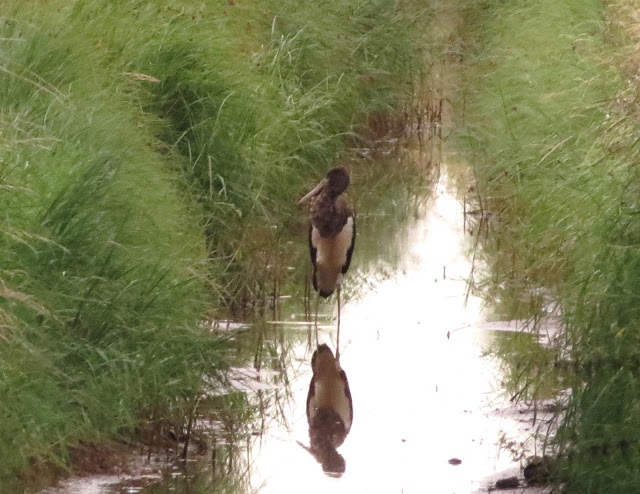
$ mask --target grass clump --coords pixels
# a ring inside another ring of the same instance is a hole
[[[488,221],[488,234],[484,242],[488,274],[481,283],[487,293],[508,306],[507,313],[539,318],[551,307],[557,307],[564,330],[555,343],[560,347],[552,366],[569,367],[576,374],[565,385],[571,391],[566,411],[561,417],[555,445],[560,458],[556,474],[566,492],[637,492],[639,488],[640,455],[638,427],[638,326],[639,269],[637,197],[639,175],[636,170],[638,125],[636,97],[638,88],[626,82],[620,53],[627,53],[628,38],[603,17],[612,12],[596,1],[536,2],[521,1],[504,4],[488,1],[472,6],[466,25],[475,34],[469,47],[465,85],[465,141],[476,175],[481,207]],[[518,367],[537,364],[523,356]],[[537,375],[550,375],[538,369]]]
[[[4,1],[0,27],[0,221],[0,416],[0,482],[24,472],[33,462],[65,463],[74,444],[116,437],[129,438],[144,417],[163,418],[201,394],[204,374],[215,377],[225,368],[224,342],[199,329],[199,321],[212,314],[243,313],[269,292],[275,270],[286,274],[283,250],[288,230],[303,232],[299,211],[291,206],[310,182],[325,173],[346,151],[368,114],[393,112],[410,96],[422,54],[415,44],[425,9],[410,2],[361,1],[347,5],[336,0],[299,8],[293,1],[238,1],[215,5],[192,0],[176,5],[167,1],[114,3],[54,0],[46,3]]]
[[[199,392],[202,373],[216,371],[220,343],[195,329],[206,307],[204,268],[206,252],[197,217],[177,192],[176,181],[168,171],[167,160],[153,150],[154,137],[143,111],[133,108],[105,67],[100,67],[91,50],[78,49],[68,31],[53,35],[58,19],[39,19],[39,28],[11,16],[1,19],[2,40],[6,47],[0,60],[0,182],[3,217],[0,240],[2,250],[0,311],[3,315],[0,382],[2,420],[0,428],[1,479],[23,471],[32,460],[64,461],[67,447],[81,440],[93,440],[134,431],[142,410]]]
[[[465,81],[467,103],[465,139],[473,153],[474,170],[483,194],[483,213],[500,218],[499,235],[487,238],[493,252],[500,252],[500,256],[493,256],[495,279],[519,290],[518,283],[555,289],[566,280],[585,246],[594,237],[583,234],[594,228],[603,210],[618,191],[607,166],[594,166],[604,159],[604,147],[595,143],[593,137],[606,119],[605,101],[615,93],[618,76],[592,59],[602,46],[599,2],[565,2],[537,15],[528,3],[519,2],[498,8],[492,2],[484,2],[485,15],[471,22],[476,23],[483,19],[481,41],[482,51],[475,53],[469,80]],[[495,8],[500,14],[492,17]]]

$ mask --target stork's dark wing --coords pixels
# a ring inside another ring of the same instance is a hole
[[[310,383],[306,403],[306,413],[309,426],[312,420],[311,413],[313,405],[311,404],[312,400],[315,396],[315,384],[314,379],[312,376]]]
[[[352,396],[345,371],[341,369],[340,372],[340,376],[344,384],[345,394],[348,400],[349,404],[350,416],[350,420],[349,429],[346,430],[347,434],[349,432],[351,424],[353,423],[353,409]]]
[[[310,221],[308,232],[308,241],[310,253],[310,257],[313,268],[312,279],[312,284],[315,291],[318,291],[317,281],[316,274],[316,269],[317,249],[314,245],[312,240],[313,236],[313,230],[314,226]]]
[[[310,256],[311,262],[314,267],[316,266],[317,250],[317,249],[313,244],[312,237],[313,225],[310,221],[308,231],[308,241],[310,253]]]
[[[346,274],[349,268],[351,262],[352,256],[354,250],[356,237],[356,220],[355,215],[351,215],[352,223],[352,238],[350,246],[347,251],[346,262],[342,268],[342,274]]]

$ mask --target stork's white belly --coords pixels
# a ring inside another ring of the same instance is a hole
[[[314,417],[318,408],[331,408],[338,414],[344,423],[347,434],[351,427],[351,412],[349,400],[346,394],[344,383],[337,374],[332,379],[326,380],[315,380],[315,394],[311,404],[311,417]]]
[[[353,218],[349,217],[341,232],[331,238],[326,238],[321,236],[316,228],[312,229],[312,245],[317,249],[316,256],[316,265],[321,269],[337,270],[339,272],[347,261],[347,252],[352,243],[353,235]]]

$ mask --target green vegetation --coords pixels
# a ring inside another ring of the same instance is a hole
[[[632,79],[627,79],[621,54],[628,56],[629,41],[618,23],[603,20],[615,11],[596,0],[498,2],[487,0],[469,5],[463,29],[467,33],[463,76],[464,134],[460,138],[468,150],[477,180],[479,201],[488,233],[483,241],[487,271],[478,287],[506,307],[507,314],[539,318],[550,308],[558,308],[564,332],[556,339],[556,356],[545,367],[537,352],[521,355],[518,372],[528,365],[537,368],[525,385],[535,388],[558,373],[556,368],[571,369],[576,375],[565,384],[571,391],[566,411],[561,415],[555,443],[560,460],[556,474],[567,493],[638,492],[640,488],[640,310],[640,266],[638,196],[640,177],[637,170],[639,125],[636,86]]]
[[[164,1],[97,2],[92,0],[33,2],[3,1],[0,22],[0,199],[3,216],[0,226],[0,458],[0,482],[23,472],[35,461],[65,465],[69,447],[81,442],[130,437],[142,419],[160,419],[180,410],[201,391],[204,374],[215,378],[227,364],[224,341],[198,328],[198,323],[209,315],[242,314],[259,305],[272,290],[274,279],[287,276],[284,248],[287,232],[305,235],[296,201],[301,192],[339,159],[351,161],[348,149],[371,118],[397,111],[411,97],[424,63],[419,40],[429,30],[421,2],[377,0],[299,4],[293,1],[168,2]]]

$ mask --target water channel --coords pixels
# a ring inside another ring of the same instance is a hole
[[[290,297],[282,296],[280,321],[268,321],[263,345],[269,341],[278,365],[237,368],[230,377],[236,388],[259,412],[243,426],[203,420],[195,425],[209,446],[205,454],[192,453],[185,467],[160,461],[162,468],[140,455],[136,474],[72,479],[45,493],[68,494],[251,492],[284,494],[304,492],[385,493],[486,493],[500,477],[521,476],[520,465],[513,457],[533,453],[531,416],[513,406],[503,391],[500,361],[483,355],[497,338],[508,338],[514,328],[506,323],[486,323],[491,316],[482,300],[469,293],[468,286],[474,237],[465,231],[464,199],[466,170],[454,153],[443,151],[437,175],[404,227],[378,238],[381,222],[394,222],[394,217],[363,213],[358,218],[360,244],[378,243],[379,258],[366,262],[357,255],[344,285],[361,285],[343,306],[341,322],[341,364],[348,377],[354,404],[354,421],[350,434],[339,451],[346,461],[346,472],[339,478],[328,476],[307,449],[309,438],[305,409],[314,345],[310,345],[308,317]],[[335,349],[335,303],[331,301],[321,306],[320,341]]]
[[[489,478],[513,467],[512,458],[497,445],[501,437],[525,441],[526,425],[517,414],[511,413],[506,399],[502,397],[497,363],[482,357],[494,334],[483,329],[483,302],[474,296],[467,297],[467,277],[470,271],[467,242],[463,230],[463,209],[448,171],[444,169],[430,199],[417,217],[395,240],[403,253],[395,273],[343,308],[341,328],[341,364],[348,376],[354,403],[354,423],[351,432],[340,451],[347,463],[346,473],[338,479],[324,475],[319,465],[296,442],[308,442],[307,424],[304,405],[310,376],[308,362],[311,356],[304,346],[296,349],[296,359],[304,369],[292,383],[292,410],[289,428],[274,427],[256,448],[251,468],[251,486],[260,492],[277,493],[291,492],[398,493],[422,492],[455,493],[481,492],[494,481]],[[333,327],[321,333],[321,342],[336,342]]]
[[[225,492],[286,494],[291,493],[483,493],[492,490],[497,479],[514,476],[521,478],[521,459],[536,452],[530,410],[513,405],[504,391],[502,368],[498,359],[485,356],[495,341],[516,336],[515,326],[506,322],[487,322],[496,318],[468,288],[475,239],[465,218],[465,194],[470,184],[467,167],[442,141],[419,147],[429,136],[420,135],[408,151],[427,176],[425,191],[402,223],[387,211],[358,210],[358,236],[353,266],[346,279],[341,321],[341,364],[348,377],[354,405],[354,425],[339,451],[347,463],[342,477],[328,476],[307,449],[309,438],[305,406],[311,374],[311,358],[315,345],[309,331],[309,299],[304,310],[296,294],[282,294],[276,320],[267,321],[262,331],[253,363],[233,369],[229,379],[239,394],[239,408],[249,403],[255,412],[247,420],[211,418],[203,414],[193,427],[200,439],[192,441],[190,459],[185,463],[175,462],[175,453],[154,450],[132,458],[130,472],[70,479],[44,492],[48,494],[145,494]],[[336,307],[333,298],[321,306],[319,341],[336,350]],[[308,265],[305,237],[299,238],[298,255]],[[240,325],[237,329],[239,339],[253,330]],[[351,188],[358,189],[359,177],[354,174]],[[522,487],[500,492],[525,492]],[[420,132],[433,133],[434,126]]]

